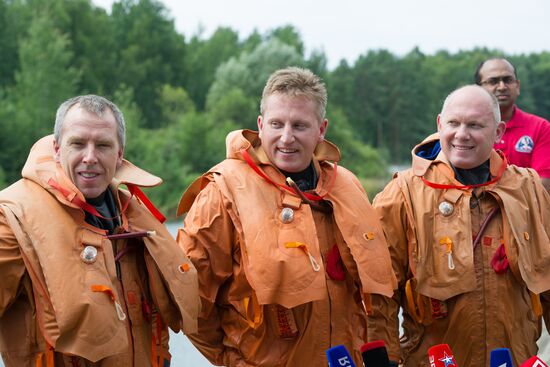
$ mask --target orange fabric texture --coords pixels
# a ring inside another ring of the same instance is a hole
[[[391,295],[395,284],[382,231],[365,194],[356,178],[344,168],[340,166],[332,190],[328,191],[334,171],[329,161],[339,160],[338,148],[327,142],[319,144],[315,153],[314,164],[320,178],[315,194],[330,202],[334,210],[333,214],[312,210],[309,204],[296,201],[293,194],[282,190],[256,174],[238,153],[244,148],[272,181],[284,184],[286,178],[267,160],[254,131],[238,131],[228,135],[228,158],[194,183],[184,194],[179,209],[180,214],[189,210],[178,239],[199,271],[200,290],[203,306],[199,320],[199,332],[189,336],[196,347],[215,364],[231,366],[314,366],[326,364],[325,350],[337,344],[345,344],[357,363],[361,362],[359,350],[366,336],[366,313],[360,295],[371,292]],[[333,280],[326,272],[327,255],[336,243],[345,272],[345,280]],[[292,208],[292,221],[282,221],[281,215],[282,208]],[[256,311],[251,300],[256,296],[261,312]],[[365,239],[364,233],[373,233],[371,240]]]

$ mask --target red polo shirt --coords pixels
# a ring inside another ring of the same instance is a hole
[[[541,177],[550,178],[550,122],[538,116],[524,112],[515,106],[514,113],[510,121],[506,122],[506,130],[500,142],[495,144],[493,148],[501,150],[505,153],[509,163],[522,167],[530,167],[536,170]]]

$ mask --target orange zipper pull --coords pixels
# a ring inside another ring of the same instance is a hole
[[[284,244],[286,248],[298,248],[302,250],[308,257],[314,271],[317,272],[319,271],[321,267],[314,257],[310,252],[306,244],[299,242],[288,242]]]
[[[455,265],[452,256],[452,243],[453,245],[451,238],[447,237],[444,237],[439,240],[439,244],[447,246],[446,247],[446,251],[448,263],[448,267],[451,271],[455,269]]]

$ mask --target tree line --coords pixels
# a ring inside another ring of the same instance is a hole
[[[443,50],[429,56],[416,48],[401,56],[382,49],[366,51],[352,63],[342,60],[333,70],[329,70],[325,53],[321,49],[307,53],[299,32],[293,25],[284,25],[263,33],[256,31],[244,36],[229,27],[220,27],[207,38],[200,30],[187,38],[175,29],[173,17],[159,0],[118,0],[109,12],[87,0],[0,0],[0,164],[0,189],[17,180],[30,148],[38,138],[52,132],[56,108],[64,100],[75,95],[91,93],[105,96],[115,102],[125,114],[127,129],[126,158],[164,179],[165,184],[148,193],[157,204],[171,215],[183,190],[200,174],[222,159],[225,154],[225,136],[229,131],[240,128],[255,129],[261,92],[266,79],[274,70],[291,65],[307,67],[326,80],[329,96],[327,115],[329,120],[328,139],[339,145],[343,156],[342,163],[362,178],[387,178],[388,164],[408,162],[412,147],[435,129],[435,120],[445,96],[456,87],[473,82],[473,73],[478,63],[487,57],[505,56],[515,63],[522,88],[518,103],[526,110],[548,118],[550,113],[550,52],[515,55],[504,55],[501,51],[482,48],[451,53]]]

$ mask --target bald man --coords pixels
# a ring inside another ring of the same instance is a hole
[[[518,108],[515,102],[520,93],[520,81],[517,77],[517,73],[513,64],[505,59],[497,58],[484,61],[478,67],[475,74],[475,82],[494,95],[498,101],[502,118],[506,125],[506,130],[503,136],[495,143],[494,148],[504,152],[510,164],[514,164],[521,167],[530,167],[535,169],[538,173],[546,190],[550,192],[550,123],[544,118],[525,112]]]
[[[480,86],[466,86],[455,91],[448,96],[437,119],[438,133],[427,138],[412,150],[412,168],[398,174],[374,200],[390,247],[393,268],[398,280],[398,289],[392,298],[373,295],[373,314],[368,323],[369,340],[382,339],[386,342],[391,359],[408,367],[430,366],[426,351],[431,346],[444,343],[449,344],[459,367],[488,366],[491,349],[509,347],[517,365],[538,352],[536,342],[541,332],[541,313],[549,322],[550,256],[549,236],[550,220],[550,197],[543,187],[534,170],[507,165],[505,157],[496,152],[492,147],[503,135],[506,125],[501,121],[498,100]],[[398,313],[402,306],[404,335],[400,341]]]

